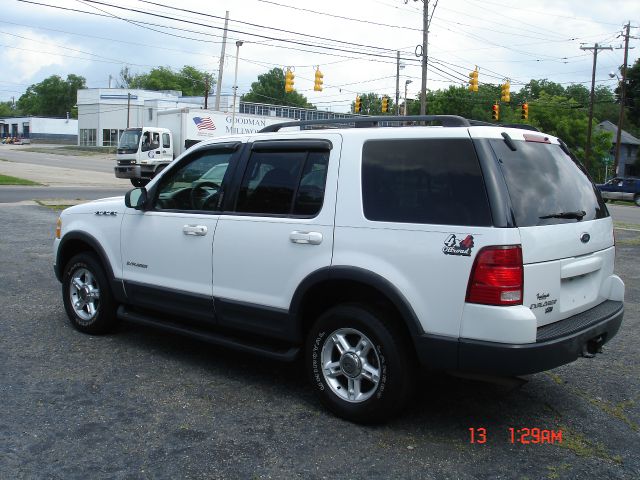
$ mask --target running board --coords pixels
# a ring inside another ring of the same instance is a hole
[[[160,329],[166,331],[189,337],[211,344],[224,347],[281,361],[291,362],[296,359],[300,351],[300,347],[284,347],[280,348],[266,344],[261,344],[253,342],[244,342],[238,338],[227,336],[223,334],[196,328],[186,325],[177,323],[170,320],[159,319],[153,316],[137,312],[132,311],[124,305],[119,305],[117,312],[118,319],[136,324]]]

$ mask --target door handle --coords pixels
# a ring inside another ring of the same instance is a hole
[[[183,228],[183,232],[185,235],[198,236],[204,236],[206,235],[208,230],[206,226],[202,225],[184,225]]]
[[[298,244],[307,244],[318,245],[322,242],[323,238],[322,234],[318,232],[308,232],[294,231],[290,233],[290,242]]]

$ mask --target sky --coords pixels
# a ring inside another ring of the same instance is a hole
[[[17,100],[29,86],[53,75],[77,74],[86,78],[88,88],[106,87],[115,85],[124,66],[134,73],[145,73],[159,65],[177,70],[188,64],[218,77],[225,12],[229,12],[229,30],[223,70],[222,94],[232,94],[238,40],[243,42],[238,55],[238,94],[246,93],[259,75],[273,68],[291,67],[295,72],[295,89],[320,109],[347,112],[357,93],[373,92],[395,98],[397,50],[401,56],[400,97],[404,97],[405,84],[410,99],[419,93],[421,78],[420,60],[415,47],[422,44],[423,2],[419,0],[325,0],[318,2],[283,0],[180,0],[36,0],[32,1],[3,0],[0,21],[0,101]],[[599,50],[597,59],[596,84],[615,88],[617,79],[609,77],[623,62],[621,30],[624,24],[640,25],[640,3],[636,0],[429,0],[428,90],[446,89],[450,85],[467,85],[469,72],[478,66],[480,89],[484,83],[499,84],[508,78],[515,92],[531,79],[545,79],[565,85],[578,82],[590,88],[593,52],[579,47],[611,46],[613,50]],[[316,67],[325,75],[323,92],[313,92],[313,80]],[[628,65],[632,65],[640,54],[640,48],[630,49]],[[632,39],[629,46],[640,47],[640,40]],[[631,28],[631,34],[640,37],[640,28]]]

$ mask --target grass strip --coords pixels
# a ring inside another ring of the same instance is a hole
[[[16,177],[5,175],[0,174],[0,185],[29,185],[33,186],[38,185],[42,184],[33,181]]]

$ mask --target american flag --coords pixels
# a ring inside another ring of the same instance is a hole
[[[199,131],[200,130],[215,130],[216,128],[213,122],[210,117],[194,117],[193,120]]]

